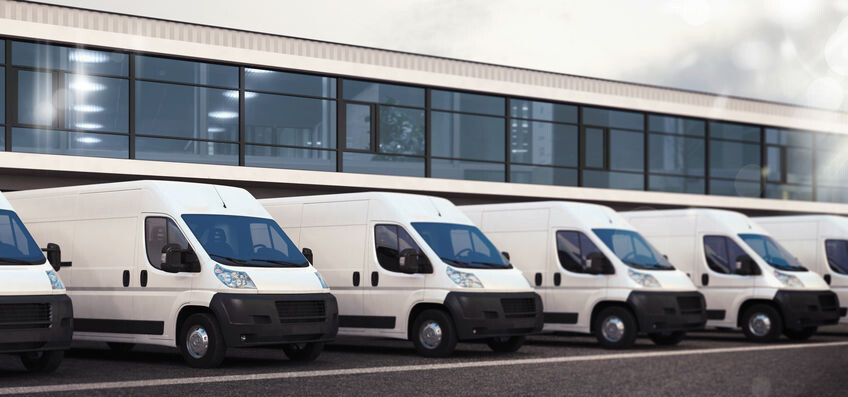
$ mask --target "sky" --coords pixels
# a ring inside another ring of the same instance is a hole
[[[156,0],[134,1],[96,0],[55,0],[42,2],[349,44],[564,73],[781,102],[848,112],[848,0],[475,0],[236,0]]]

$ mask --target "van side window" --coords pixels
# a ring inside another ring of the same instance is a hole
[[[594,253],[602,253],[597,247],[585,234],[574,231],[559,231],[556,235],[558,256],[560,264],[565,270],[576,273],[586,273],[588,265],[588,256]]]
[[[718,273],[727,274],[736,274],[737,270],[737,263],[736,259],[740,256],[745,255],[745,251],[729,238],[722,236],[704,236],[704,242],[705,258],[710,269]]]
[[[835,272],[841,274],[848,274],[848,241],[844,240],[826,240],[825,243],[827,260],[830,268]]]
[[[380,266],[387,270],[395,272],[399,272],[399,257],[400,253],[407,249],[413,249],[417,251],[419,256],[423,257],[424,254],[408,233],[401,227],[397,225],[375,225],[375,243],[377,258]]]
[[[177,244],[184,249],[188,248],[188,244],[184,236],[173,220],[163,217],[149,217],[145,219],[145,242],[148,260],[150,264],[156,268],[161,269],[162,259],[162,250],[165,245],[170,244]]]

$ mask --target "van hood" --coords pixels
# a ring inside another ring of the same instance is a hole
[[[475,269],[455,268],[455,270],[468,273],[472,273],[477,276],[486,291],[503,291],[530,292],[534,291],[520,271],[515,268],[509,269]]]
[[[300,268],[274,268],[222,266],[228,269],[246,272],[256,286],[256,292],[260,294],[273,293],[326,293],[330,290],[322,287],[321,282],[316,274],[319,272],[312,266]]]
[[[49,279],[46,272],[50,266],[40,265],[10,266],[4,265],[0,265],[0,295],[6,296],[17,295],[50,295],[56,293],[65,293],[65,290],[53,290]]]
[[[780,289],[805,290],[829,290],[830,286],[826,283],[822,277],[813,271],[799,272],[782,271],[778,270],[781,273],[797,277],[804,285],[800,287],[789,287],[780,282],[774,274],[775,270],[774,268],[768,267],[763,273],[769,272],[771,277]]]
[[[644,273],[652,275],[660,284],[662,290],[679,291],[696,291],[697,289],[689,277],[683,272],[678,270],[662,271],[655,270],[651,271],[632,269],[630,269],[636,272]],[[659,290],[656,288],[650,288],[650,290]]]

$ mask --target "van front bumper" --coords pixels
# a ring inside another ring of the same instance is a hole
[[[66,295],[39,295],[35,296],[0,296],[0,353],[14,353],[68,349],[71,345],[73,330],[73,313],[71,299]]]
[[[338,330],[338,309],[335,297],[329,293],[304,294],[228,294],[219,293],[212,297],[210,307],[217,316],[227,347],[249,347],[314,342],[324,342],[334,340]]]
[[[494,337],[513,336],[520,336],[541,332],[543,325],[543,311],[541,297],[536,292],[516,293],[483,293],[449,292],[444,302],[451,314],[456,327],[459,340],[470,340]]]
[[[705,301],[703,295],[698,291],[684,292],[634,291],[629,294],[627,302],[634,312],[641,332],[650,333],[685,331],[691,331],[703,329],[707,320]]]
[[[797,291],[781,290],[776,293],[774,300],[782,313],[785,328],[795,330],[812,327],[837,324],[841,316],[838,297],[833,291]]]

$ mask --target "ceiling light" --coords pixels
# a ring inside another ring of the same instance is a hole
[[[100,138],[92,137],[80,137],[75,139],[78,143],[89,144],[100,143],[102,140]]]
[[[225,130],[224,128],[220,127],[211,127],[207,129],[208,132],[213,133],[224,132]]]
[[[69,56],[69,60],[76,62],[89,63],[102,63],[107,61],[109,57],[108,54],[100,52],[88,50],[81,49],[78,49],[70,51]]]
[[[259,74],[273,73],[273,71],[266,70],[262,69],[247,68],[246,67],[245,72]]]
[[[104,108],[100,106],[92,105],[80,104],[82,105],[75,105],[73,106],[73,110],[77,112],[88,113],[100,112],[104,110]]]
[[[107,88],[102,84],[97,83],[84,79],[78,79],[70,83],[70,89],[78,91],[89,92],[101,91]]]
[[[103,127],[101,124],[93,123],[76,123],[75,126],[80,129],[99,129]]]
[[[227,111],[214,111],[207,114],[211,117],[221,119],[230,119],[239,117],[237,112]]]

